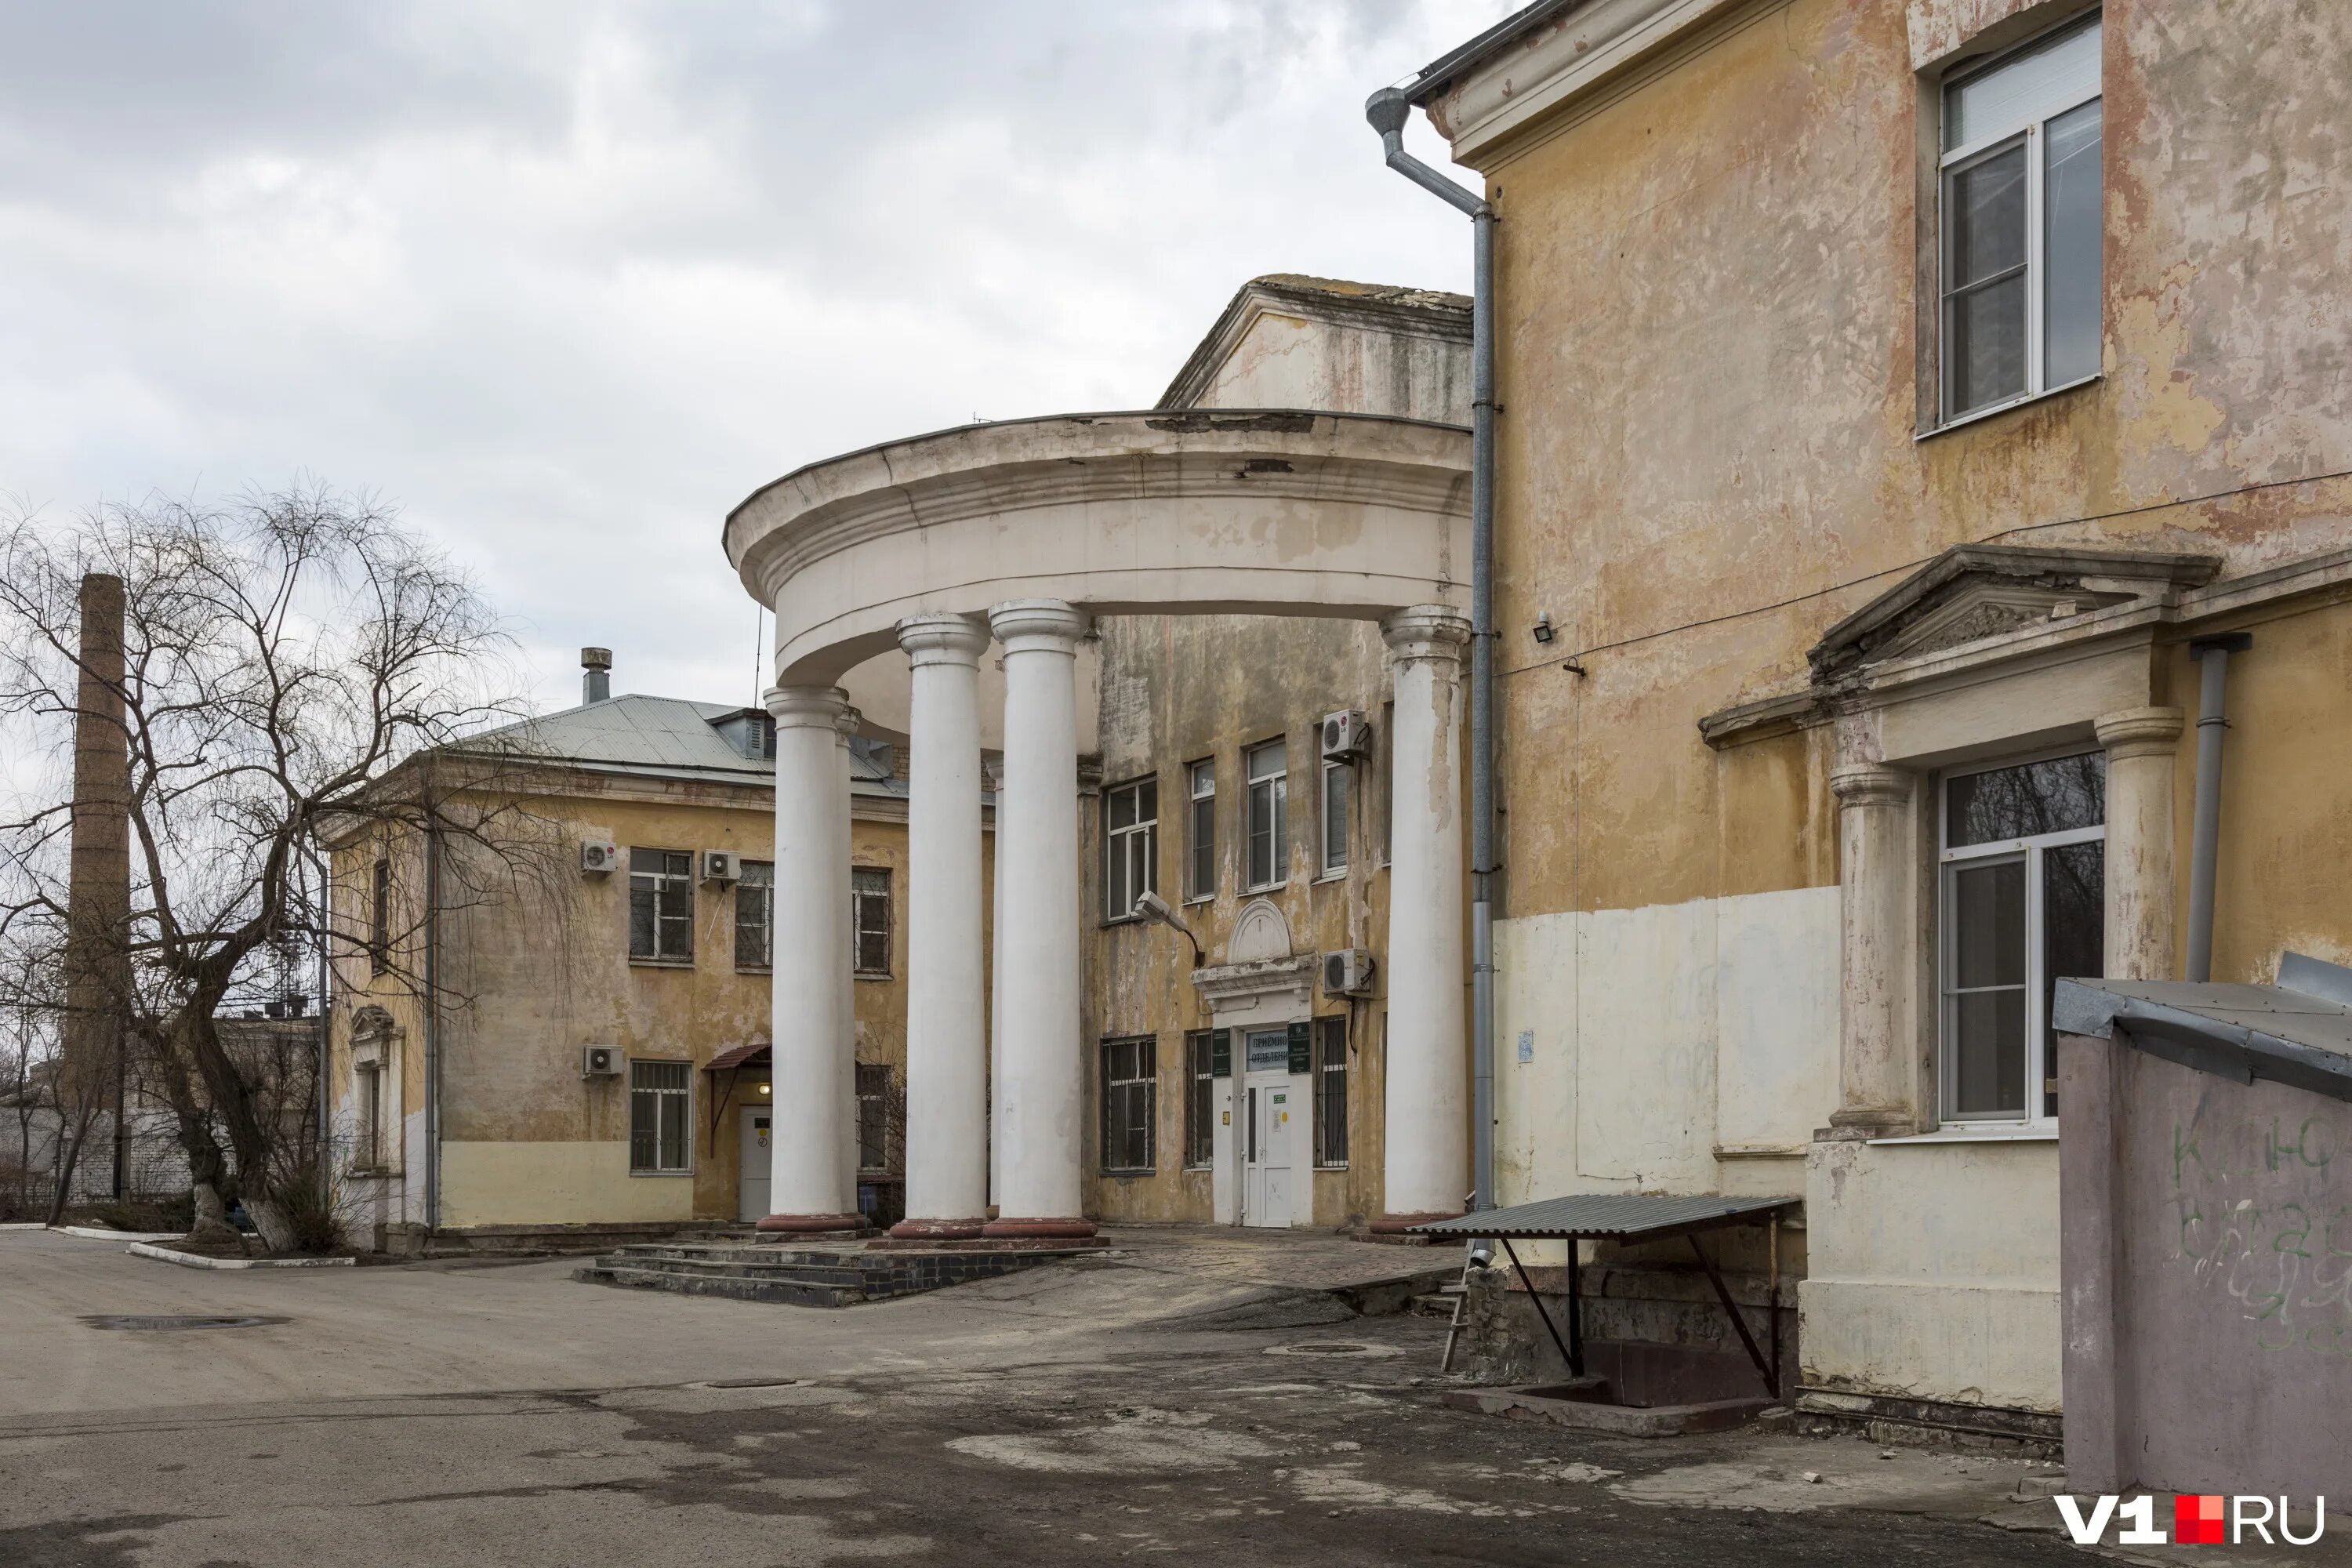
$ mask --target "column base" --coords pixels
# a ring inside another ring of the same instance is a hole
[[[887,1235],[892,1239],[955,1240],[981,1237],[986,1221],[980,1218],[963,1219],[908,1219],[893,1226]]]
[[[1095,1237],[1097,1228],[1093,1222],[1081,1218],[1001,1218],[988,1222],[980,1234],[988,1238],[1031,1238],[1081,1239]]]
[[[1916,1119],[1906,1112],[1896,1109],[1874,1107],[1843,1108],[1832,1112],[1829,1120],[1829,1141],[1845,1141],[1907,1135],[1919,1131]]]
[[[870,1227],[862,1213],[828,1215],[769,1215],[756,1222],[756,1229],[762,1234],[782,1237],[856,1237],[870,1234]]]
[[[1446,1219],[1458,1218],[1463,1211],[1423,1212],[1383,1214],[1371,1219],[1357,1238],[1368,1242],[1393,1245],[1421,1246],[1433,1244],[1435,1238],[1409,1233],[1409,1226]]]

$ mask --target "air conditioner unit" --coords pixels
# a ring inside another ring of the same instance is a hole
[[[717,850],[705,850],[700,854],[701,879],[705,882],[734,882],[740,879],[741,872],[740,857],[735,853]]]
[[[581,868],[584,873],[608,874],[618,868],[620,858],[618,845],[609,840],[588,840],[581,843]]]
[[[619,1076],[624,1070],[624,1055],[617,1047],[591,1045],[583,1047],[583,1077],[589,1078]]]
[[[1369,757],[1371,751],[1370,726],[1360,710],[1348,710],[1327,714],[1321,721],[1321,755],[1325,761],[1349,761]]]
[[[1354,996],[1370,994],[1372,984],[1373,960],[1366,950],[1352,948],[1325,952],[1320,956],[1323,992],[1328,996]]]

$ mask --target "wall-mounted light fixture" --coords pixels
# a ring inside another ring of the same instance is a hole
[[[1555,641],[1556,633],[1548,612],[1541,616],[1531,630],[1534,638],[1539,645],[1549,645]]]

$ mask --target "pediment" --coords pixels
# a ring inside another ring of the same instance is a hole
[[[1290,959],[1294,950],[1287,921],[1280,908],[1269,900],[1259,899],[1247,905],[1238,915],[1227,943],[1226,963],[1232,966]]]
[[[1828,630],[1808,655],[1817,682],[1865,665],[1941,651],[2123,604],[2163,601],[2177,591],[2210,582],[2221,564],[2218,556],[2187,553],[2105,551],[2063,547],[1972,545],[1948,550]]]

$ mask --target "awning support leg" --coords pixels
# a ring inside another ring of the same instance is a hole
[[[1564,1342],[1551,1320],[1508,1238],[1498,1237],[1533,1307],[1568,1365],[1572,1376],[1582,1377],[1583,1372],[1580,1341],[1573,1350]],[[1572,1331],[1575,1326],[1574,1315],[1578,1310],[1574,1294],[1574,1238],[1569,1244],[1571,1249],[1570,1278],[1571,1295],[1570,1307]]]
[[[1777,1366],[1769,1363],[1745,1322],[1716,1266],[1705,1251],[1696,1233],[1685,1233],[1692,1249],[1704,1269],[1725,1311],[1752,1362],[1759,1372],[1769,1394],[1776,1399],[1780,1394]]]

